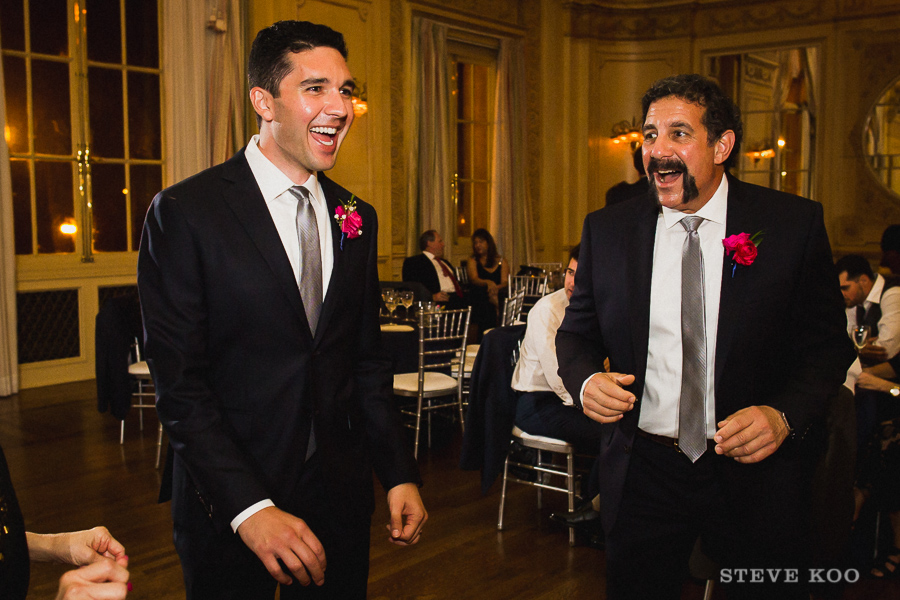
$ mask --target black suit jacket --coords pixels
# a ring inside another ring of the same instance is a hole
[[[407,257],[404,261],[402,268],[402,277],[403,281],[413,281],[422,283],[433,295],[441,291],[440,281],[436,270],[430,259],[424,253],[411,257]],[[441,258],[440,261],[445,264],[450,272],[453,279],[455,279],[454,268],[445,260]]]
[[[750,405],[769,405],[785,413],[792,427],[802,436],[822,421],[827,399],[842,382],[855,353],[846,333],[846,322],[820,204],[766,188],[744,183],[729,176],[726,235],[763,232],[755,263],[732,270],[732,261],[726,257],[723,266],[715,364],[716,421]],[[653,249],[659,209],[655,198],[647,194],[587,215],[584,225],[575,290],[556,338],[561,378],[577,403],[584,380],[602,369],[603,359],[609,357],[612,371],[636,375],[630,389],[639,401],[618,423],[603,426],[604,448],[600,460],[601,501],[605,529],[609,531],[614,523],[628,465],[630,448],[638,426],[646,370]]]
[[[378,316],[380,301],[377,268],[377,218],[370,204],[357,200],[364,235],[340,243],[341,231],[332,218],[334,265],[315,338],[311,336],[299,289],[281,240],[242,150],[229,160],[161,192],[154,198],[145,222],[138,263],[138,281],[146,334],[145,354],[157,387],[157,408],[175,452],[173,513],[177,515],[200,495],[222,531],[243,510],[266,497],[287,512],[298,510],[296,496],[312,421],[326,485],[322,494],[337,515],[369,515],[373,509],[372,468],[386,489],[402,483],[419,481],[418,470],[391,402],[392,375],[381,344]],[[330,215],[351,194],[319,173]]]

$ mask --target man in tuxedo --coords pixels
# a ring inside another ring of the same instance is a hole
[[[344,36],[326,27],[306,22],[281,21],[259,32],[249,54],[249,88],[260,131],[234,158],[158,193],[147,215],[139,254],[138,278],[146,335],[145,353],[156,385],[158,413],[175,451],[172,506],[176,548],[181,559],[188,599],[270,599],[281,582],[281,598],[366,598],[373,470],[388,493],[389,540],[399,545],[415,544],[427,515],[418,492],[418,470],[391,401],[391,372],[381,344],[378,318],[380,299],[377,271],[377,218],[373,208],[325,177],[352,122],[353,79],[347,67]]]
[[[698,75],[682,75],[657,81],[643,97],[643,160],[651,185],[650,193],[587,215],[584,225],[575,290],[556,338],[561,376],[568,390],[589,417],[604,424],[600,469],[602,521],[606,532],[608,598],[679,598],[693,545],[700,534],[704,549],[717,563],[729,597],[807,598],[808,483],[820,437],[825,401],[840,385],[855,354],[844,328],[844,318],[820,204],[739,181],[726,172],[739,155],[742,130],[739,110],[716,84]],[[610,373],[601,372],[605,357],[610,360]],[[742,571],[768,567],[771,571]]]
[[[419,243],[422,254],[405,258],[402,269],[402,281],[413,281],[421,283],[432,293],[433,301],[445,305],[451,309],[465,308],[466,304],[463,294],[452,265],[443,258],[445,244],[440,234],[434,230],[427,230],[420,236]]]

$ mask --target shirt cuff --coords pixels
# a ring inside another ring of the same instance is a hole
[[[271,499],[265,499],[252,505],[237,515],[231,522],[232,530],[237,534],[238,527],[248,518],[258,512],[266,508],[275,506]]]
[[[584,393],[586,386],[591,379],[595,376],[602,373],[603,372],[599,372],[595,373],[585,380],[581,387],[579,395],[579,398],[582,405],[583,406]]]

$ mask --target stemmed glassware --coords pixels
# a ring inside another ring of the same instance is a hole
[[[412,306],[414,299],[414,293],[411,291],[403,291],[399,293],[400,297],[400,303],[404,306],[406,313],[406,318],[410,320],[410,307]]]
[[[400,300],[398,296],[399,293],[393,289],[385,289],[382,293],[382,297],[385,304],[389,312],[389,318],[392,318],[394,310],[396,309]]]
[[[859,325],[854,328],[851,333],[852,340],[858,351],[863,349],[862,348],[866,345],[871,329],[869,325]]]

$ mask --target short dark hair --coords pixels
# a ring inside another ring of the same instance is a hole
[[[580,250],[580,242],[570,249],[569,255],[569,259],[578,262],[579,258]]]
[[[848,280],[857,281],[861,275],[865,275],[871,280],[875,281],[875,275],[868,260],[861,256],[857,255],[846,255],[837,261],[835,265],[837,275],[846,272]]]
[[[435,241],[436,235],[437,234],[436,230],[431,229],[426,231],[422,233],[419,239],[419,246],[421,251],[425,251],[429,243]]]
[[[280,82],[290,73],[293,67],[288,57],[289,53],[299,53],[319,47],[330,47],[338,51],[346,61],[349,54],[342,34],[326,26],[305,21],[286,20],[277,22],[259,31],[251,46],[248,64],[248,82],[250,88],[259,87],[266,90],[274,97],[279,97]],[[262,118],[257,115],[257,123],[260,124]]]
[[[884,231],[881,240],[881,248],[882,252],[887,252],[892,250],[900,252],[900,225],[896,224],[888,226]]]
[[[642,98],[642,122],[646,120],[647,113],[651,104],[661,99],[673,96],[705,108],[701,121],[708,133],[708,144],[712,145],[728,130],[733,130],[735,137],[735,143],[729,156],[722,165],[727,171],[734,165],[740,152],[743,134],[740,109],[734,103],[722,90],[717,83],[710,79],[697,74],[682,74],[658,80],[650,88]]]

